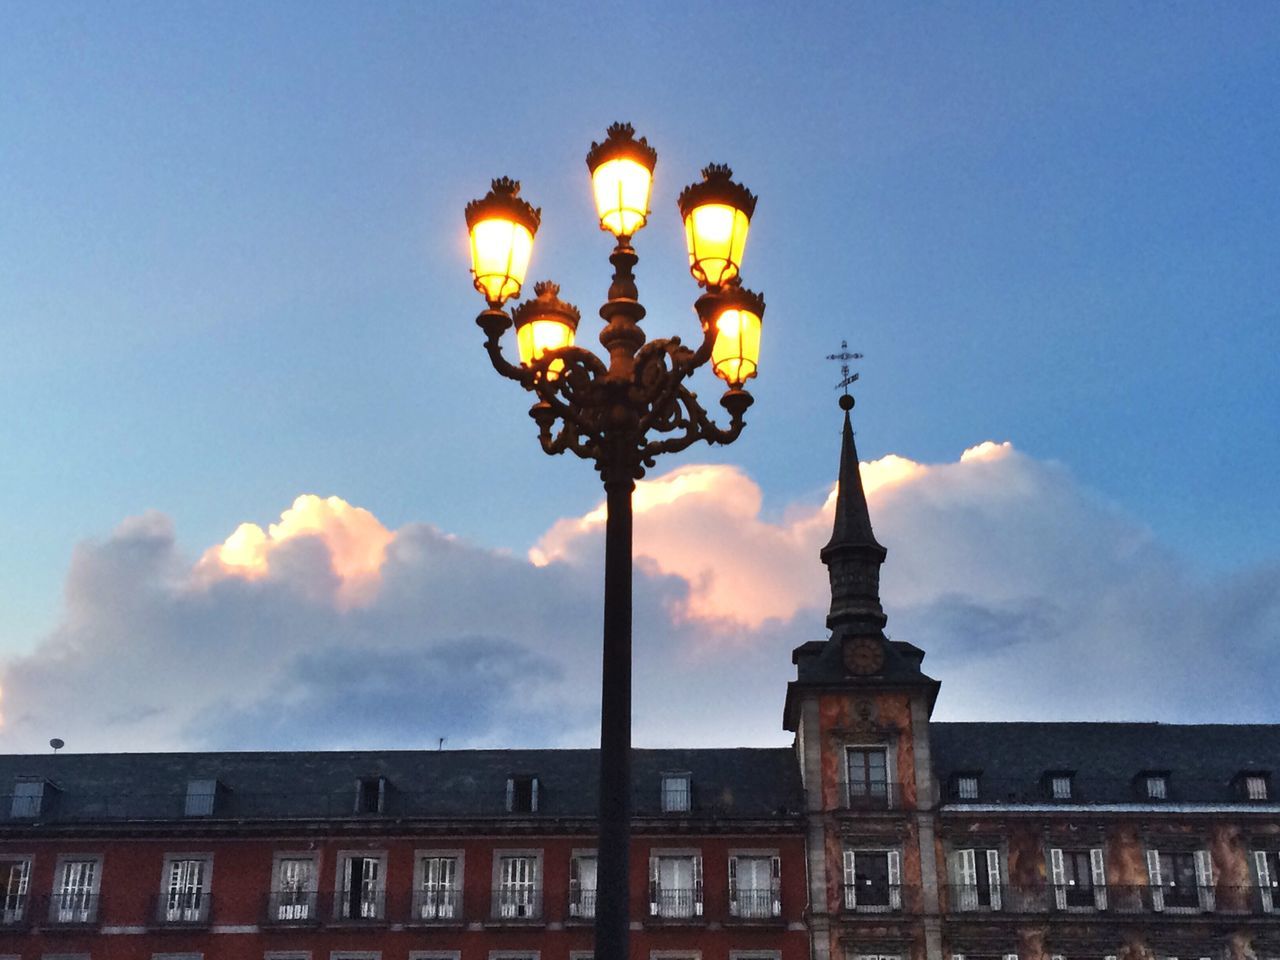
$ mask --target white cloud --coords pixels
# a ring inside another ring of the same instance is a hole
[[[40,749],[55,735],[77,750],[230,747],[433,746],[441,735],[452,745],[591,745],[596,735],[603,517],[598,509],[551,525],[527,560],[471,544],[423,524],[388,531],[372,513],[335,498],[301,497],[269,528],[244,527],[193,562],[177,548],[172,522],[157,513],[127,520],[105,541],[82,543],[71,560],[62,623],[28,654],[0,662],[0,750]],[[1153,539],[1141,525],[1092,497],[1061,467],[1029,458],[1008,444],[982,443],[949,464],[923,464],[892,455],[863,467],[878,538],[890,549],[882,585],[891,634],[927,650],[926,670],[944,681],[938,716],[969,719],[1104,718],[1276,720],[1272,647],[1280,630],[1280,568],[1273,566],[1208,580]],[[791,505],[776,522],[762,517],[759,487],[737,467],[690,465],[641,484],[636,494],[636,743],[656,745],[781,743],[780,715],[793,645],[823,635],[827,577],[816,555],[830,532],[832,502]]]

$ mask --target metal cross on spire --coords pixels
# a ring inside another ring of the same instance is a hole
[[[826,359],[841,361],[841,381],[835,385],[836,390],[843,388],[845,396],[849,395],[848,387],[859,379],[859,374],[850,372],[850,361],[863,359],[863,354],[848,351],[847,339],[841,341],[841,352],[827,355]]]

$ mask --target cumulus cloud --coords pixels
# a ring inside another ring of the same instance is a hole
[[[155,513],[127,520],[105,540],[82,543],[71,560],[61,624],[26,654],[0,662],[0,750],[39,749],[53,735],[77,749],[434,746],[439,736],[454,746],[592,745],[597,733],[603,510],[554,522],[525,558],[468,543],[424,523],[389,531],[372,513],[334,497],[302,496],[266,529],[248,523],[192,561],[179,549],[171,520]],[[925,648],[927,670],[944,681],[939,718],[1275,720],[1273,646],[1280,629],[1280,566],[1206,579],[1141,525],[1094,497],[1060,466],[1029,458],[1009,444],[986,442],[947,463],[927,464],[894,455],[862,465],[878,538],[890,549],[882,586],[891,634]],[[829,535],[834,498],[794,505],[766,520],[759,485],[735,467],[689,465],[640,484],[636,493],[635,676],[636,743],[714,745],[784,743],[780,717],[792,646],[823,635],[827,578],[816,554]]]

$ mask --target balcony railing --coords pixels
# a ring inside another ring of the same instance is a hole
[[[436,889],[432,890],[414,890],[410,906],[410,923],[441,924],[458,923],[463,921],[461,894],[458,889]]]
[[[387,923],[386,890],[362,890],[321,894],[318,898],[318,906],[323,921],[344,926],[379,926]]]
[[[203,891],[185,891],[180,893],[159,895],[151,898],[150,916],[155,924],[162,927],[186,927],[197,928],[209,925],[211,918],[213,901],[210,893]]]
[[[1119,915],[1126,914],[1199,914],[1274,916],[1280,921],[1280,904],[1273,901],[1270,890],[1247,886],[1193,886],[1108,885],[1104,887],[1089,887],[1069,885],[1043,885],[1027,887],[1004,885],[986,888],[969,885],[948,885],[946,911],[952,915],[995,913],[1020,914],[1087,913]]]
[[[703,915],[703,904],[701,890],[689,888],[675,888],[659,887],[650,890],[650,916],[654,918],[684,920],[691,919],[700,919]]]
[[[860,810],[896,810],[902,808],[902,791],[901,784],[888,781],[852,781],[839,784],[838,802],[843,809]]]
[[[843,906],[846,911],[857,913],[882,913],[915,912],[919,911],[918,888],[907,888],[900,884],[878,883],[865,883],[843,884]]]
[[[30,923],[28,908],[30,896],[25,893],[12,893],[0,897],[0,929],[10,930],[24,928]]]
[[[57,928],[89,927],[96,924],[102,902],[100,894],[95,893],[62,893],[40,897],[32,903],[31,922]]]
[[[744,890],[740,889],[731,894],[729,906],[729,917],[744,920],[762,920],[780,917],[781,913],[780,893],[775,890]]]
[[[536,921],[542,918],[542,889],[527,886],[499,887],[492,892],[492,910],[491,915],[494,920],[507,921]]]
[[[266,898],[263,921],[268,925],[277,926],[315,926],[321,922],[318,906],[318,895],[316,891],[290,889],[271,891]]]
[[[596,911],[596,889],[583,889],[575,891],[571,894],[568,906],[569,917],[573,919],[594,919]]]

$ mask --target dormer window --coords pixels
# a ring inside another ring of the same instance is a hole
[[[687,773],[667,773],[662,775],[661,788],[661,808],[663,812],[689,812],[691,808],[691,775]]]
[[[952,794],[956,800],[975,800],[979,798],[980,775],[974,771],[954,774]]]
[[[356,814],[376,814],[384,812],[387,792],[387,781],[385,777],[367,777],[356,780],[355,809]]]
[[[1054,800],[1068,800],[1073,798],[1073,784],[1074,774],[1070,771],[1050,771],[1045,774],[1044,779],[1047,795]]]
[[[506,794],[506,808],[508,812],[517,813],[532,813],[538,811],[539,789],[539,782],[537,777],[533,775],[513,775],[507,779]]]
[[[1161,801],[1167,800],[1169,796],[1169,788],[1168,775],[1163,773],[1147,773],[1142,777],[1145,799]]]
[[[206,816],[211,816],[214,812],[218,786],[218,780],[188,780],[184,809],[184,815],[189,817]]]
[[[14,785],[11,802],[10,817],[16,819],[38,817],[43,811],[50,787],[46,780],[39,779],[17,780]]]
[[[1238,775],[1239,791],[1246,801],[1266,801],[1270,798],[1269,779],[1269,774],[1261,771],[1244,771]]]

